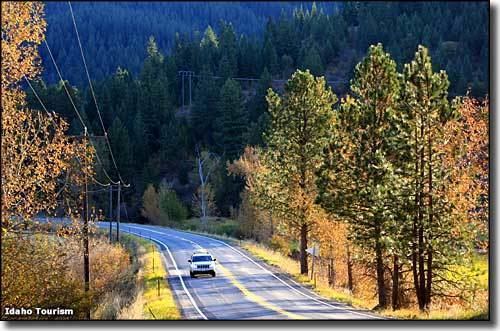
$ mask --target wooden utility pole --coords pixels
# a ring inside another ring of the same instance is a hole
[[[112,214],[113,206],[112,201],[113,203],[112,197],[112,193],[113,187],[110,183],[109,188],[109,236],[110,244],[112,241],[112,218],[113,212]]]
[[[88,205],[88,194],[87,161],[87,157],[86,153],[88,137],[87,129],[85,126],[84,137],[84,145],[85,149],[84,164],[84,197],[83,220],[83,244],[84,254],[83,258],[84,270],[84,284],[85,292],[87,296],[90,289],[90,277],[89,254],[89,242],[88,219],[89,214]],[[86,313],[86,317],[90,320],[90,301],[88,309]],[[90,296],[88,299],[90,300]]]
[[[116,222],[117,226],[117,242],[120,242],[120,199],[121,187],[121,183],[122,182],[118,181],[118,187],[117,206]]]
[[[88,179],[87,172],[88,168],[87,159],[87,149],[89,138],[88,132],[86,127],[84,127],[84,134],[75,136],[69,136],[70,138],[77,139],[82,139],[84,144],[85,152],[84,161],[83,168],[84,166],[83,173],[84,177],[82,219],[83,218],[82,236],[83,246],[83,255],[84,289],[85,293],[88,295],[90,290],[90,272],[89,249],[89,201],[88,197],[89,193],[88,188]],[[89,305],[88,310],[86,313],[86,318],[90,320],[91,315],[90,312],[90,296],[88,296],[88,301]],[[91,136],[90,138],[94,138],[98,139],[106,138],[103,136]]]

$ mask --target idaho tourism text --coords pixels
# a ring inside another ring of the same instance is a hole
[[[41,308],[37,307],[33,308],[9,308],[5,307],[5,315],[18,316],[29,316],[33,315],[48,316],[68,316],[73,315],[73,309],[53,308]]]

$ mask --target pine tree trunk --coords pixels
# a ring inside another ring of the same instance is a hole
[[[308,274],[308,270],[307,251],[306,253],[307,245],[307,234],[308,230],[307,228],[307,224],[303,224],[301,227],[300,232],[300,262],[301,274],[303,274],[307,275]]]
[[[423,300],[421,295],[421,291],[418,274],[419,274],[418,261],[418,223],[420,218],[421,212],[420,206],[419,193],[421,189],[419,174],[420,170],[420,158],[416,156],[418,156],[418,145],[419,141],[418,130],[419,129],[415,128],[415,154],[416,158],[415,163],[415,197],[414,212],[412,230],[412,270],[413,276],[414,286],[419,307],[421,307]]]
[[[430,242],[432,232],[429,230],[428,239],[428,244],[427,251],[428,249],[427,258],[427,279],[426,290],[425,305],[424,309],[429,309],[431,301],[432,273],[432,246]],[[429,159],[429,172],[428,176],[429,186],[429,229],[431,229],[433,222],[433,178],[432,153],[432,138],[429,132],[429,143],[428,147]]]
[[[347,244],[346,250],[347,260],[347,265],[348,283],[348,288],[351,292],[352,294],[353,288],[353,284],[352,267],[352,263],[349,245]]]
[[[382,252],[382,246],[380,242],[380,235],[378,230],[378,234],[376,240],[376,245],[375,249],[376,257],[376,269],[377,277],[378,297],[379,301],[378,308],[383,308],[387,306],[387,301],[385,284],[384,273],[384,266]]]
[[[424,145],[420,149],[420,176],[419,199],[418,203],[419,205],[418,228],[418,271],[419,293],[420,291],[419,300],[419,308],[421,311],[425,310],[426,295],[426,284],[424,246],[424,219],[423,211],[425,210],[424,199],[424,187],[425,171],[424,166],[425,162]],[[420,129],[420,136],[425,144],[424,135],[424,126],[425,125],[421,124]]]
[[[330,245],[330,256],[328,268],[328,282],[330,287],[334,287],[335,286],[336,276],[334,260],[333,249],[332,245]]]
[[[419,308],[421,311],[425,310],[426,294],[427,296],[426,290],[425,259],[423,245],[424,247],[424,238],[423,234],[424,230],[423,225],[420,225],[419,230],[419,236],[418,243],[419,247],[418,251],[419,255],[418,261],[419,275],[419,280],[420,296],[421,300],[419,303]]]
[[[392,292],[392,309],[396,311],[399,307],[399,257],[395,254],[394,253],[393,260],[393,271]]]

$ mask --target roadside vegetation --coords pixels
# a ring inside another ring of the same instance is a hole
[[[135,295],[135,278],[136,266],[130,259],[129,253],[122,246],[109,244],[106,240],[98,236],[91,236],[90,241],[91,250],[90,259],[90,271],[92,276],[90,284],[90,292],[84,293],[83,262],[83,253],[81,241],[68,236],[60,236],[66,230],[54,231],[43,231],[39,228],[34,232],[28,232],[23,236],[13,236],[5,233],[2,238],[2,317],[19,319],[18,316],[5,316],[3,307],[62,307],[74,310],[73,316],[48,317],[40,316],[25,316],[20,318],[29,319],[85,319],[88,310],[93,319],[115,319],[120,309],[130,303]]]
[[[119,315],[119,319],[150,319],[175,320],[180,319],[181,315],[167,280],[168,275],[160,252],[154,243],[145,239],[130,235],[124,234],[122,237],[122,244],[132,250],[134,258],[139,263],[140,267],[137,274],[137,294],[132,304],[122,310]]]

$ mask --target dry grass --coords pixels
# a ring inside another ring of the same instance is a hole
[[[302,284],[310,287],[317,293],[327,298],[346,303],[358,308],[369,309],[375,305],[374,301],[354,297],[347,289],[339,288],[331,288],[326,283],[317,279],[316,285],[308,276],[300,274],[300,267],[299,262],[265,246],[251,241],[244,241],[241,246],[265,262],[280,269],[288,274],[294,279]]]

